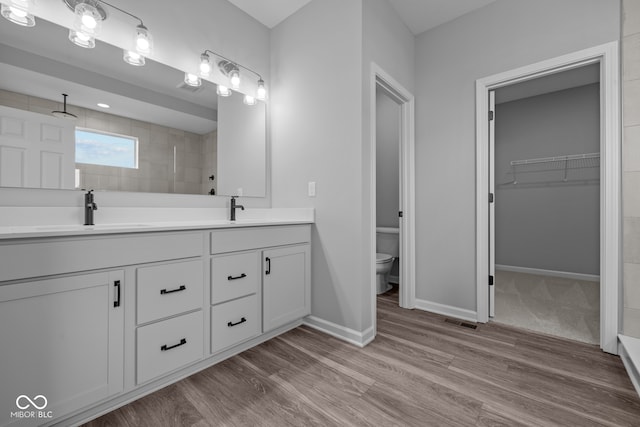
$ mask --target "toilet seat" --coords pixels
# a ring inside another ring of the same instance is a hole
[[[383,253],[376,253],[376,263],[378,264],[387,262],[392,260],[393,258],[391,255]]]

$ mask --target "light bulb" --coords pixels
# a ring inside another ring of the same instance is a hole
[[[236,70],[232,70],[234,71],[231,71],[229,76],[230,78],[231,87],[236,90],[239,89],[240,85],[240,76],[238,71]]]
[[[9,4],[1,4],[0,14],[8,20],[19,25],[30,27],[35,26],[35,17],[30,12],[30,10],[33,6],[33,0],[11,0]]]
[[[258,87],[256,93],[256,99],[263,101],[266,99],[266,90],[264,85],[264,81],[260,78],[258,82]]]
[[[74,25],[74,29],[78,32],[84,33],[90,37],[95,37],[99,32],[101,28],[102,18],[97,8],[90,4],[81,2],[76,5],[74,10],[75,16]]]
[[[243,102],[247,105],[254,105],[256,104],[256,100],[255,97],[249,95],[245,95]]]
[[[203,53],[200,58],[200,64],[199,68],[200,70],[200,74],[203,76],[209,76],[209,75],[211,71],[211,64],[209,55],[205,53]]]
[[[95,38],[83,32],[71,29],[69,32],[69,40],[78,46],[85,48],[95,48]]]
[[[194,74],[185,72],[185,78],[184,80],[186,84],[190,86],[197,87],[201,86],[201,81],[200,77]]]
[[[216,91],[219,96],[226,97],[230,96],[232,94],[231,90],[227,87],[222,85],[218,85],[217,87],[217,91]]]
[[[138,66],[144,66],[145,64],[145,57],[136,52],[131,51],[127,50],[124,50],[123,60],[127,63],[131,65]]]
[[[146,56],[150,54],[153,48],[153,39],[150,32],[148,30],[144,25],[141,24],[136,27],[135,44],[137,52]]]

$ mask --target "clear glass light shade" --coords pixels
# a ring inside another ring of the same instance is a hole
[[[257,102],[255,97],[249,95],[245,95],[243,102],[247,105],[255,105],[256,103]]]
[[[12,0],[6,4],[2,3],[0,12],[3,17],[12,22],[22,26],[30,27],[35,26],[35,17],[30,13],[33,9],[34,4],[33,0]]]
[[[92,36],[83,32],[70,29],[69,32],[69,40],[78,46],[85,48],[95,48],[95,38]]]
[[[139,53],[127,50],[124,50],[123,60],[127,63],[131,65],[138,66],[144,66],[145,64],[145,57]]]
[[[102,24],[102,17],[96,7],[88,3],[78,3],[75,7],[74,14],[75,12],[74,29],[78,32],[83,33],[89,36],[94,37],[99,34]]]
[[[143,55],[149,55],[153,48],[153,39],[151,34],[145,26],[141,24],[136,27],[135,44],[137,52]]]
[[[234,70],[230,72],[229,76],[230,82],[232,89],[239,89],[240,85],[240,76],[238,70]]]
[[[226,97],[231,96],[232,92],[228,87],[222,85],[218,85],[216,91],[219,96]]]
[[[200,64],[199,66],[200,74],[205,77],[210,75],[212,67],[211,65],[211,61],[209,55],[205,53],[203,53],[200,58]]]
[[[266,89],[264,85],[264,82],[261,78],[258,82],[258,87],[256,93],[256,99],[263,101],[266,99]]]
[[[184,80],[186,84],[190,86],[197,87],[201,86],[202,83],[200,77],[194,74],[189,73],[185,73],[185,77]]]

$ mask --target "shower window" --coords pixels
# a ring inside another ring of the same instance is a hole
[[[115,134],[91,129],[81,128],[76,128],[75,136],[76,138],[76,148],[75,159],[76,163],[90,164],[116,167],[138,169],[138,137]]]

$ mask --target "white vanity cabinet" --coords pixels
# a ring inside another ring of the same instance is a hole
[[[123,391],[123,321],[122,288],[124,284],[123,270],[96,273],[75,275],[51,279],[37,280],[0,286],[0,425],[40,425],[53,419]],[[26,418],[21,417],[20,411],[29,413]]]
[[[10,425],[75,425],[210,366],[301,324],[310,309],[310,224],[296,224],[139,232],[127,232],[0,239],[0,427]],[[21,411],[35,411],[29,420],[17,413]]]

